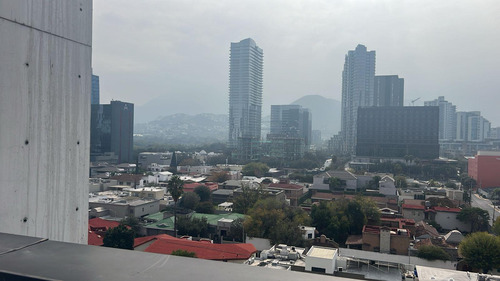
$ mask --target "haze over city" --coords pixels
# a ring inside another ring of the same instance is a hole
[[[263,114],[269,114],[270,105],[291,103],[303,96],[315,94],[341,101],[341,75],[345,54],[359,43],[376,52],[376,75],[396,74],[405,79],[405,105],[420,97],[415,106],[443,95],[461,111],[478,110],[496,127],[500,122],[500,114],[496,109],[498,89],[494,79],[499,75],[500,56],[494,55],[500,47],[498,34],[500,3],[493,1],[427,1],[411,2],[389,1],[242,1],[208,1],[196,2],[174,1],[95,1],[93,29],[93,71],[101,77],[101,102],[108,102],[112,99],[133,102],[139,107],[148,104],[186,103],[186,106],[169,106],[162,112],[157,112],[158,116],[181,112],[193,114],[203,112],[228,114],[229,44],[251,36],[264,51],[264,75]]]

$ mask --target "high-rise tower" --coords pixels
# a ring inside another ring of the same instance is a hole
[[[404,79],[397,76],[399,75],[382,75],[380,76],[375,76],[374,97],[374,106],[404,106]]]
[[[457,130],[457,121],[456,106],[449,102],[445,100],[444,96],[439,96],[438,99],[431,101],[425,101],[424,104],[426,106],[439,106],[439,140],[452,140],[456,138]]]
[[[231,43],[230,56],[229,107],[229,145],[233,148],[238,148],[238,158],[246,160],[252,158],[254,151],[253,147],[255,143],[260,141],[261,133],[261,113],[263,86],[263,52],[250,37],[237,43]]]
[[[350,50],[345,57],[344,69],[342,75],[342,98],[341,121],[342,152],[353,154],[355,150],[357,126],[357,114],[359,107],[374,106],[374,90],[375,68],[375,51],[368,51],[364,45],[358,45],[355,50]]]

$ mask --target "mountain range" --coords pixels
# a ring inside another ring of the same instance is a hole
[[[228,118],[227,114],[202,113],[193,115],[186,113],[176,113],[160,117],[148,122],[140,122],[140,120],[147,120],[159,112],[163,112],[167,109],[172,108],[172,102],[169,105],[156,102],[137,107],[136,112],[134,133],[158,141],[165,141],[170,143],[189,144],[194,144],[220,142],[226,141],[228,134]],[[330,99],[319,95],[309,95],[296,100],[291,104],[297,104],[309,109],[312,116],[312,124],[313,130],[321,130],[323,139],[328,139],[340,130],[340,102],[334,99]],[[270,116],[263,116],[262,121],[263,137],[270,128]],[[147,111],[147,116],[137,116],[146,113]]]

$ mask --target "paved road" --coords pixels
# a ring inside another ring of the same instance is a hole
[[[490,216],[490,222],[489,220],[490,225],[492,225],[493,211],[493,206],[490,200],[482,198],[477,194],[473,194],[472,197],[471,203],[472,207],[478,207],[489,212]],[[499,207],[495,208],[495,213],[494,217],[495,219],[499,217],[500,216],[500,212]]]

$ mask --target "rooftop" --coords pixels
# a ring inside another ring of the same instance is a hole
[[[337,251],[336,249],[331,248],[327,248],[315,246],[312,246],[310,250],[308,251],[307,256],[310,257],[320,258],[329,259],[333,259]]]
[[[286,281],[320,280],[328,281],[346,280],[339,277],[287,271],[274,271],[264,268],[259,268],[228,263],[174,256],[153,254],[145,252],[133,251],[52,241],[46,239],[16,235],[0,233],[0,280],[72,280],[76,281],[93,280],[123,281],[134,280],[166,280],[191,280],[214,279],[221,281],[232,281],[237,277],[238,281],[254,280]],[[52,254],[57,251],[57,255]]]

